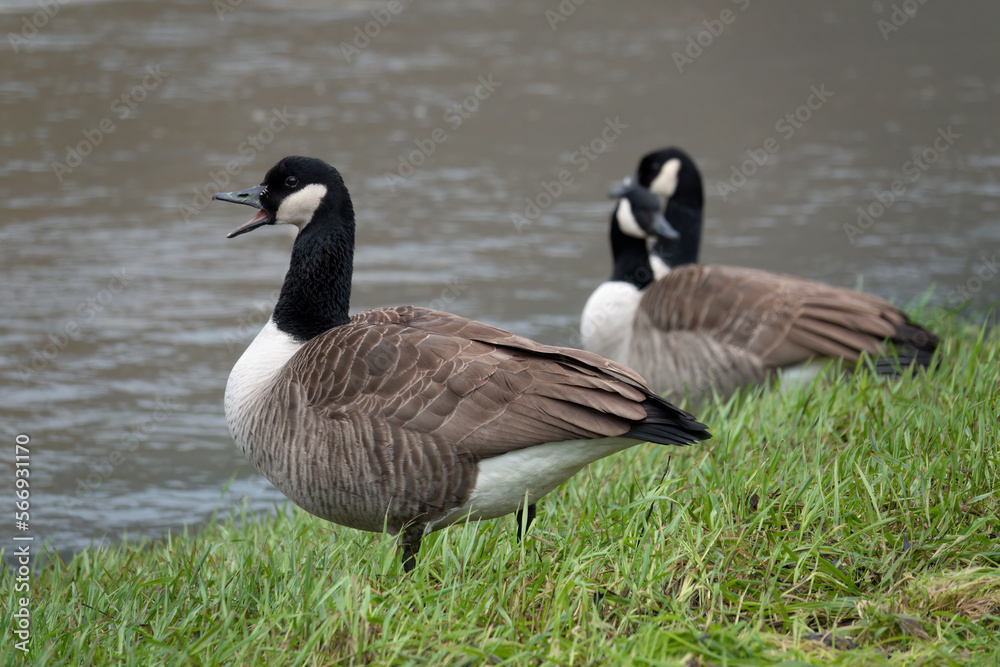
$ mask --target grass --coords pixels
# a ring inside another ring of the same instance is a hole
[[[884,383],[866,375],[818,380],[810,389],[760,392],[709,407],[698,414],[711,425],[715,440],[680,451],[644,445],[595,464],[539,503],[539,518],[524,543],[515,542],[513,518],[444,530],[425,539],[417,570],[404,576],[392,538],[332,526],[295,509],[267,517],[237,517],[155,543],[132,543],[80,553],[67,564],[49,565],[33,576],[32,652],[26,657],[4,645],[4,664],[327,665],[732,665],[801,664],[1000,665],[1000,426],[1000,333],[941,317],[943,366],[902,382]],[[3,572],[4,625],[10,629],[12,576]]]

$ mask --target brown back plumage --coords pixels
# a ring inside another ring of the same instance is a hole
[[[432,310],[410,307],[367,310],[308,342],[289,361],[260,403],[270,414],[257,416],[262,425],[283,429],[280,448],[261,442],[247,452],[252,460],[265,457],[270,480],[299,505],[324,518],[361,529],[398,531],[409,522],[430,523],[466,501],[475,483],[477,461],[543,443],[621,436],[648,439],[665,444],[686,444],[708,437],[704,427],[688,414],[653,396],[636,372],[587,352],[542,345],[483,323]]]
[[[689,264],[677,267],[644,290],[638,311],[630,361],[655,388],[677,397],[686,391],[701,394],[714,387],[726,394],[737,387],[762,381],[768,371],[800,363],[815,357],[841,358],[855,363],[864,352],[877,358],[886,354],[885,340],[897,344],[902,365],[914,360],[926,364],[938,341],[933,334],[909,322],[904,313],[879,297],[790,276],[748,268]]]

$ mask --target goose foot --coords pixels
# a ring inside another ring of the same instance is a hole
[[[517,540],[520,541],[532,523],[536,516],[536,504],[533,503],[527,506],[526,510],[523,508],[519,508],[515,514],[517,522]]]
[[[417,561],[416,557],[420,549],[421,541],[424,531],[424,525],[412,524],[402,531],[400,540],[402,548],[402,565],[405,573],[409,573],[416,567]]]

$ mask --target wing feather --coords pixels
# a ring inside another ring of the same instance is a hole
[[[622,436],[670,444],[686,444],[709,437],[703,424],[652,394],[636,372],[587,352],[541,345],[489,325],[426,309],[402,307],[366,311],[355,315],[349,323],[316,336],[295,353],[258,402],[262,413],[253,416],[257,436],[267,433],[267,446],[251,447],[250,460],[299,505],[318,515],[359,529],[399,531],[412,522],[433,523],[467,501],[477,480],[479,460],[550,442]]]
[[[651,326],[665,332],[688,331],[703,334],[737,350],[757,356],[765,368],[778,368],[802,362],[814,357],[840,357],[855,362],[864,352],[877,356],[885,353],[884,341],[900,339],[908,322],[902,311],[880,298],[853,290],[831,286],[787,275],[746,268],[703,265],[685,265],[676,268],[645,290],[640,307],[648,316]]]
[[[583,351],[546,346],[489,325],[429,309],[401,307],[365,311],[354,316],[349,324],[329,331],[308,342],[285,367],[283,382],[307,386],[306,409],[364,414],[367,419],[421,432],[468,449],[476,459],[549,442],[625,435],[632,423],[644,419],[648,413],[641,403],[651,395],[640,376],[628,368]]]

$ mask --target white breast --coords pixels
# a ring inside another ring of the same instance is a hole
[[[283,332],[279,330],[272,319],[268,321],[235,365],[227,382],[224,401],[226,418],[232,435],[240,449],[249,457],[249,419],[260,407],[255,401],[269,386],[288,361],[302,345]]]
[[[642,295],[641,291],[632,284],[622,281],[608,281],[599,286],[592,294],[585,305],[581,320],[581,335],[584,349],[629,366],[629,351],[635,315]]]

